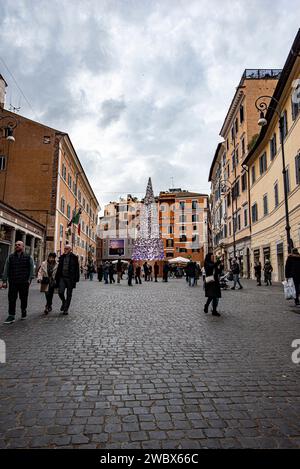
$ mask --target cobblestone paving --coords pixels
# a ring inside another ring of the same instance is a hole
[[[300,448],[300,366],[292,363],[292,341],[300,336],[300,311],[284,300],[280,286],[258,288],[253,281],[244,281],[244,290],[224,292],[220,307],[221,319],[203,313],[203,287],[189,288],[184,280],[172,280],[168,283],[147,283],[129,288],[124,280],[121,285],[104,285],[94,281],[82,281],[74,292],[72,308],[69,317],[59,315],[59,302],[56,296],[54,311],[47,318],[42,315],[44,300],[36,284],[31,287],[29,316],[26,322],[18,320],[12,325],[3,325],[7,310],[7,292],[0,290],[0,336],[7,344],[7,364],[0,364],[0,448],[32,448],[59,447],[78,448],[239,448]]]

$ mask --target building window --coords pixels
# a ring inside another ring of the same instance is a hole
[[[229,149],[229,142],[227,137],[226,144],[227,152]]]
[[[172,239],[167,239],[166,242],[166,247],[169,248],[173,248],[174,244],[174,240]]]
[[[197,229],[197,225],[193,225],[193,231],[196,231]]]
[[[288,124],[287,115],[287,111],[285,110],[282,117],[283,121],[283,138],[285,139],[288,133]]]
[[[228,232],[229,230],[229,236],[231,236],[232,231],[231,222],[229,222],[228,227],[229,227]]]
[[[180,209],[183,210],[185,209],[185,202],[181,201],[179,204]]]
[[[187,238],[186,235],[181,235],[180,238],[180,242],[187,242]]]
[[[295,164],[296,178],[296,184],[300,184],[300,153],[296,156],[295,160]]]
[[[63,214],[65,211],[65,201],[63,197],[61,199],[61,204],[60,209]]]
[[[245,174],[242,174],[241,178],[242,192],[244,192],[247,188],[247,173],[243,173]]]
[[[78,198],[80,204],[81,202],[81,192],[82,191],[78,190]]]
[[[71,190],[72,188],[72,178],[70,174],[68,174],[68,185]]]
[[[174,233],[174,229],[173,226],[169,225],[168,228],[168,234],[173,234]]]
[[[238,230],[241,230],[241,219],[240,214],[238,214],[237,219]]]
[[[184,253],[188,252],[187,251],[187,249],[185,248],[179,248],[179,252]]]
[[[257,203],[256,203],[252,205],[252,221],[253,223],[257,221],[258,219],[258,212]]]
[[[83,207],[85,210],[86,203],[85,198],[83,198]]]
[[[274,132],[273,136],[270,141],[270,155],[271,161],[275,158],[277,151],[277,144],[276,139],[276,135]]]
[[[197,209],[197,201],[192,201],[192,208],[193,210]]]
[[[247,227],[248,225],[248,209],[246,208],[244,208],[244,227]]]
[[[276,182],[274,186],[274,194],[275,208],[278,207],[279,203],[279,195],[278,186],[278,182]]]
[[[239,160],[239,153],[238,148],[236,148],[235,153],[236,159],[235,157],[236,165],[237,167]]]
[[[240,123],[242,124],[244,120],[244,107],[242,104],[240,107]]]
[[[186,222],[186,216],[184,215],[180,215],[179,218],[179,222],[182,223]]]
[[[51,139],[50,136],[44,136],[43,139],[43,143],[46,144],[50,144],[51,143]]]
[[[87,203],[86,208],[87,213],[89,213],[89,203],[88,205]]]
[[[235,132],[237,135],[238,131],[238,118],[236,118],[235,121]]]
[[[61,223],[60,225],[60,237],[62,240],[64,233],[64,227]]]
[[[236,164],[236,157],[235,152],[233,152],[231,157],[232,159],[232,171],[234,171]]]
[[[255,183],[256,179],[256,177],[255,166],[252,166],[251,171],[252,181],[252,185]]]
[[[230,191],[227,195],[227,206],[230,207],[231,203],[231,198]]]
[[[289,169],[287,168],[286,170],[285,177],[287,192],[288,194],[290,191],[290,182],[289,173]]]
[[[69,220],[71,217],[71,208],[69,204],[67,206],[67,216]]]
[[[63,163],[62,166],[62,177],[66,182],[66,167]]]
[[[265,217],[268,213],[268,197],[266,193],[263,197],[263,207],[264,215]]]
[[[0,158],[0,171],[4,171],[6,167],[6,157],[3,155],[1,155]]]
[[[266,172],[267,168],[267,158],[266,151],[260,158],[259,160],[260,172],[261,175]]]
[[[180,226],[180,231],[186,231],[186,227],[183,225]]]
[[[245,138],[243,138],[241,142],[242,152],[242,156],[246,155],[245,154]]]
[[[192,216],[192,222],[194,223],[199,221],[199,216],[195,214],[193,215]]]
[[[234,139],[234,127],[232,127],[231,130],[231,138],[233,142]]]
[[[292,100],[291,104],[292,110],[292,120],[294,121],[297,117],[300,111],[300,99],[299,101],[300,95],[300,83],[299,83],[292,93]]]

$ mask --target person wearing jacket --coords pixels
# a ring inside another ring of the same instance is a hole
[[[118,258],[117,266],[116,264],[117,278],[117,283],[120,283],[122,273],[123,269],[122,263],[120,258],[119,260]]]
[[[297,249],[293,247],[292,252],[292,253],[288,255],[286,262],[285,269],[285,275],[286,279],[291,278],[293,278],[294,283],[296,292],[295,305],[299,305],[300,283],[300,255]]]
[[[130,262],[128,268],[128,286],[132,286],[132,280],[134,276],[134,269],[133,260],[130,260]]]
[[[141,266],[139,265],[137,265],[135,271],[135,280],[136,284],[142,284],[141,277]]]
[[[214,262],[213,255],[212,253],[208,253],[205,258],[204,266],[205,270],[205,296],[207,297],[207,301],[204,307],[204,312],[208,314],[208,309],[211,302],[213,303],[212,315],[220,317],[220,313],[217,312],[217,307],[219,302],[219,298],[221,298],[221,291],[219,283],[219,277],[218,266],[216,262]]]
[[[239,289],[242,289],[243,287],[240,282],[239,277],[240,279],[240,267],[236,259],[233,259],[231,269],[233,276],[234,286],[230,289],[235,290],[237,282],[239,285]]]
[[[98,279],[99,282],[102,282],[103,276],[103,266],[101,263],[98,267],[97,271]]]
[[[190,260],[187,265],[187,269],[186,270],[188,278],[189,284],[190,287],[194,287],[195,283],[195,277],[196,273],[195,264],[192,260]]]
[[[34,276],[34,265],[32,257],[29,254],[25,253],[25,247],[23,241],[17,241],[15,244],[15,252],[9,255],[6,261],[2,277],[2,288],[7,288],[7,281],[9,286],[8,293],[9,309],[8,316],[4,323],[5,324],[10,324],[15,322],[16,306],[16,302],[19,294],[21,305],[21,319],[25,320],[27,316],[27,311],[29,287]]]
[[[163,269],[163,280],[164,282],[168,282],[169,269],[169,265],[168,262],[164,262]]]
[[[48,257],[41,265],[38,272],[38,281],[41,285],[40,291],[45,293],[46,300],[46,304],[44,312],[45,315],[52,311],[52,304],[54,292],[56,285],[55,279],[58,266],[56,259],[56,253],[49,253]]]
[[[272,283],[272,274],[273,268],[269,260],[270,259],[266,259],[264,267],[264,279],[267,286],[270,285],[271,287]]]
[[[72,253],[72,249],[70,245],[66,244],[64,248],[64,254],[60,256],[59,261],[55,279],[59,289],[59,296],[62,302],[61,309],[64,315],[68,314],[69,307],[71,302],[73,289],[76,288],[76,283],[79,282],[80,276],[78,257]],[[65,291],[67,291],[66,299],[65,296]]]
[[[257,286],[261,286],[261,279],[262,267],[260,262],[258,261],[255,262],[254,270],[255,276],[257,280]]]

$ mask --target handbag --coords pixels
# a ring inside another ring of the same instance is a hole
[[[284,295],[286,300],[295,299],[296,297],[296,291],[294,283],[293,278],[288,278],[287,280],[282,282],[282,283],[284,287]]]
[[[207,283],[211,283],[215,281],[214,275],[210,275],[212,276],[208,276],[205,278],[205,282]]]

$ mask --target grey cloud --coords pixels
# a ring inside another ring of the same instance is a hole
[[[118,100],[114,99],[110,99],[104,101],[101,106],[101,113],[102,115],[99,121],[99,125],[104,128],[109,126],[112,123],[118,121],[123,113],[126,109],[126,105],[123,99]]]

